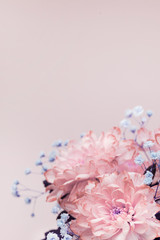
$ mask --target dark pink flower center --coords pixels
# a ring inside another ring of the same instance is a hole
[[[121,209],[117,207],[115,207],[115,209],[114,207],[112,211],[113,215],[117,215],[121,213]]]

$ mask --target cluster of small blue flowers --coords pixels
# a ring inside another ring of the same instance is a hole
[[[61,218],[59,219],[57,219],[57,225],[60,229],[60,233],[63,237],[63,240],[69,239],[68,240],[72,239],[72,236],[68,235],[68,224],[66,224],[67,220],[69,219],[69,215],[67,213],[63,213],[62,215],[61,213]]]
[[[78,240],[79,238],[79,236],[75,235],[70,229],[69,222],[68,224],[68,219],[70,218],[69,214],[65,213],[63,213],[61,214],[59,219],[57,219],[57,225],[60,230],[57,234],[55,231],[52,231],[47,234],[47,240],[72,240],[70,239]]]
[[[31,204],[33,201],[33,206],[31,216],[34,217],[35,215],[35,213],[34,212],[37,199],[41,197],[41,196],[45,194],[45,192],[43,192],[29,188],[22,184],[17,180],[12,184],[12,195],[16,197],[20,197],[24,199],[25,204]]]
[[[41,174],[45,174],[43,173],[48,170],[48,166],[44,164],[49,163],[53,163],[56,159],[57,154],[58,156],[58,152],[56,148],[65,147],[68,145],[69,141],[69,140],[64,141],[60,140],[58,140],[56,141],[52,144],[53,149],[54,148],[49,155],[50,156],[46,156],[46,155],[43,151],[41,152],[39,157],[35,163],[36,166],[40,166],[42,167],[41,172]],[[31,173],[31,172],[32,171],[28,172]]]
[[[24,175],[37,174],[42,175],[47,171],[49,167],[45,164],[48,163],[53,163],[56,159],[58,152],[56,148],[65,147],[68,145],[69,141],[69,140],[64,141],[58,140],[53,143],[52,146],[54,148],[48,156],[42,151],[41,151],[38,159],[35,163],[36,168],[37,167],[39,166],[41,167],[40,171],[36,172],[32,171],[30,168],[26,168],[24,172],[26,174]],[[29,204],[33,203],[33,207],[31,215],[33,217],[35,216],[35,212],[34,214],[37,199],[41,197],[41,196],[45,194],[45,192],[43,192],[29,188],[22,184],[17,180],[12,184],[11,192],[12,190],[12,195],[16,197],[20,197],[24,199],[25,204]],[[58,213],[61,209],[59,205],[57,204],[52,210],[53,213]]]
[[[12,185],[12,189],[11,187],[12,191],[12,195],[16,197],[20,197],[20,195],[18,189],[19,181],[17,180],[16,179]]]
[[[125,114],[125,118],[120,122],[120,126],[124,129],[124,133],[123,137],[125,138],[125,134],[127,129],[131,132],[135,134],[138,129],[143,126],[148,122],[148,120],[153,114],[151,110],[149,110],[144,114],[144,110],[142,106],[137,106],[132,109],[128,109]],[[131,117],[135,122],[135,124],[132,124],[131,119]],[[132,118],[133,116],[135,118]],[[138,127],[137,125],[138,123]]]

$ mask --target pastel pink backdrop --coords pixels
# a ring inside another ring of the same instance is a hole
[[[97,134],[104,130],[108,130],[112,125],[116,125],[123,117],[123,113],[126,108],[134,106],[138,104],[142,105],[147,109],[152,109],[155,113],[151,126],[156,127],[160,126],[160,14],[160,1],[156,0],[121,1],[83,0],[48,0],[44,1],[26,0],[0,0],[0,7],[0,117],[0,159],[1,163],[0,180],[1,185],[0,224],[0,238],[7,240],[11,239],[36,240],[42,239],[44,232],[55,227],[55,218],[50,212],[52,204],[47,204],[38,202],[36,210],[36,219],[30,219],[31,207],[25,205],[22,200],[13,198],[10,193],[10,186],[15,178],[39,188],[38,177],[32,178],[24,176],[23,172],[26,167],[33,167],[41,150],[50,151],[52,142],[57,139],[78,138],[80,133],[93,129]]]

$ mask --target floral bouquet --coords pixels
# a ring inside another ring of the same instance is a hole
[[[12,192],[15,197],[23,197],[27,204],[33,203],[33,211],[32,216],[34,216],[34,211],[36,200],[47,193],[47,202],[55,202],[52,212],[57,214],[57,229],[46,232],[44,240],[109,240],[156,240],[160,239],[160,193],[159,189],[160,179],[160,128],[152,131],[146,127],[152,115],[152,111],[145,112],[141,106],[138,106],[133,109],[126,111],[125,117],[120,123],[120,127],[114,127],[107,133],[102,133],[98,138],[91,130],[86,134],[82,134],[79,141],[72,140],[63,142],[59,140],[53,144],[53,151],[47,156],[43,151],[35,164],[40,167],[45,191],[43,192],[27,188],[18,181],[15,181],[12,187]],[[27,168],[24,174],[28,175],[33,172]],[[46,161],[52,166],[46,166]],[[28,195],[25,194],[28,190]]]

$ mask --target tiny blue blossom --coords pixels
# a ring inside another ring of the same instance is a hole
[[[144,162],[145,161],[141,155],[140,154],[135,158],[134,162],[138,165],[142,165]]]
[[[53,233],[49,232],[51,233],[48,233],[47,238],[47,240],[59,240],[59,238],[57,234]]]
[[[136,126],[131,126],[130,129],[131,132],[134,133],[136,132],[137,128]]]
[[[61,147],[62,145],[62,140],[58,140],[56,141],[51,145],[54,147]]]
[[[59,207],[58,209],[55,205],[52,209],[52,213],[54,214],[58,214],[59,210]]]
[[[142,124],[144,124],[147,120],[144,116],[141,120]]]
[[[150,117],[153,115],[153,112],[150,110],[147,111],[147,116]]]
[[[72,238],[72,236],[71,236],[67,234],[66,234],[63,239],[64,240],[71,240]]]
[[[26,204],[30,204],[31,203],[31,199],[27,197],[26,196],[25,201]]]
[[[133,113],[135,117],[137,117],[141,115],[143,115],[141,114],[145,111],[144,110],[142,106],[137,106],[133,109]]]
[[[145,174],[144,184],[149,185],[152,183],[153,178],[153,174],[149,171],[148,170]]]
[[[61,219],[65,222],[69,219],[69,215],[67,213],[63,213],[62,215],[61,213]]]
[[[57,226],[61,228],[63,227],[64,223],[65,222],[61,219],[57,219]]]
[[[48,166],[44,165],[42,167],[42,173],[46,172],[48,170]]]
[[[148,178],[152,178],[153,176],[153,174],[149,171],[148,170],[145,174],[145,177]]]
[[[55,214],[57,214],[60,210],[61,208],[59,204],[57,203],[52,209],[52,213]]]
[[[158,158],[157,153],[152,151],[150,154],[151,158],[154,160],[156,160]]]
[[[128,128],[130,125],[131,124],[129,120],[127,119],[123,119],[120,123],[121,126],[125,128]]]
[[[15,197],[20,197],[20,195],[18,191],[16,190],[12,190],[12,195]]]
[[[18,185],[16,181],[12,184],[11,188],[12,194],[12,195],[16,197],[20,197],[20,193],[19,195],[17,184]]]
[[[87,134],[85,133],[81,133],[80,136],[80,138],[82,138]]]
[[[65,146],[67,146],[69,142],[69,140],[65,140],[63,144]]]
[[[149,185],[152,183],[152,177],[148,177],[144,179],[144,184]]]
[[[145,148],[151,148],[154,144],[154,142],[152,141],[148,141],[144,143],[143,146]]]
[[[145,174],[144,184],[149,185],[152,183],[153,178],[153,174],[149,171],[148,170]]]
[[[15,185],[18,185],[19,183],[18,179],[17,181],[16,179],[14,182]]]
[[[61,235],[64,236],[67,234],[68,229],[67,225],[63,225],[60,230]]]
[[[42,160],[40,159],[38,159],[35,163],[36,166],[38,166],[42,165]]]
[[[56,152],[54,151],[52,151],[49,156],[48,162],[49,161],[50,162],[54,162],[56,158]]]
[[[32,172],[31,171],[28,167],[25,171],[25,174],[28,175]]]
[[[45,156],[45,154],[42,150],[40,153],[40,158],[46,157]]]
[[[125,113],[125,117],[127,118],[131,118],[133,114],[133,111],[130,109],[128,109]]]
[[[17,190],[17,185],[15,184],[12,185],[12,190]]]
[[[35,217],[35,214],[33,213],[32,212],[31,217]]]

